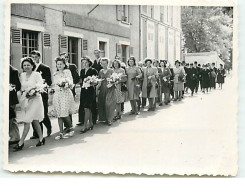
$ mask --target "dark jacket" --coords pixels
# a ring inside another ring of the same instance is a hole
[[[46,65],[41,63],[37,69],[36,71],[41,73],[42,79],[43,77],[45,84],[46,82],[48,86],[51,86],[52,82],[51,73],[49,66]]]
[[[18,100],[17,93],[21,88],[21,84],[20,82],[18,70],[14,68],[14,67],[10,65],[9,79],[9,83],[13,85],[15,85],[15,90],[9,92],[9,105],[15,105],[19,103]]]
[[[101,64],[101,58],[97,64],[97,60],[94,60],[94,62],[92,66],[92,68],[96,69],[98,73],[99,73],[101,69],[103,69],[102,65]]]
[[[79,77],[77,66],[74,64],[69,64],[69,69],[71,72],[73,79],[73,84],[77,84],[79,81],[80,80]]]

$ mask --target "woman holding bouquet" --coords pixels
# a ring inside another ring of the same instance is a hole
[[[171,87],[170,78],[172,75],[170,70],[168,66],[167,68],[167,62],[162,60],[160,64],[163,69],[162,72],[162,91],[164,94],[164,102],[166,106],[169,102],[170,104],[170,91]]]
[[[148,98],[149,104],[148,111],[153,111],[155,110],[155,106],[154,102],[157,96],[157,87],[156,89],[158,74],[158,69],[152,65],[152,61],[151,59],[147,59],[145,60],[146,68],[144,68],[144,79],[142,89],[142,97],[144,98]]]
[[[83,64],[83,68],[80,73],[80,82],[81,88],[80,101],[80,105],[79,112],[84,112],[84,129],[80,132],[83,133],[89,130],[93,130],[93,125],[92,114],[91,110],[94,105],[95,107],[96,102],[96,98],[95,85],[97,84],[96,77],[98,74],[97,70],[91,67],[93,63],[92,62],[89,57],[85,57],[81,59],[81,64]]]
[[[182,97],[182,92],[184,89],[184,81],[185,73],[184,68],[180,66],[180,62],[178,60],[176,61],[175,62],[175,68],[173,69],[174,77],[174,87],[175,97],[174,101],[177,101],[178,98],[180,102]]]
[[[121,75],[120,80],[116,86],[116,101],[117,99],[116,104],[117,102],[116,107],[116,114],[114,118],[114,120],[121,119],[121,105],[125,100],[125,96],[123,92],[121,91],[121,87],[123,82],[126,82],[127,78],[126,73],[125,75],[125,71],[122,67],[121,69],[121,62],[117,59],[113,61],[112,66],[114,68],[114,72]]]
[[[21,95],[20,102],[22,114],[21,116],[23,116],[22,120],[24,123],[24,128],[23,133],[19,142],[14,148],[17,151],[22,150],[22,149],[24,145],[24,141],[28,133],[30,128],[30,124],[33,123],[37,132],[39,139],[38,143],[36,145],[37,147],[45,144],[45,140],[43,136],[39,122],[43,120],[44,116],[44,109],[41,94],[39,93],[44,92],[44,87],[42,78],[39,72],[35,72],[34,69],[35,71],[36,66],[32,58],[28,57],[26,57],[22,59],[21,63],[21,67],[23,70],[23,72],[20,77],[21,87],[22,94]]]
[[[108,81],[112,75],[114,71],[110,68],[108,68],[109,59],[105,58],[102,58],[101,60],[101,64],[103,68],[99,73],[99,78],[103,80],[97,85],[98,92],[99,90],[98,97],[98,107],[99,121],[105,121],[110,126],[112,123],[113,118],[116,107],[116,93],[115,88],[116,90],[115,84],[110,84]]]
[[[56,139],[69,138],[66,136],[72,136],[74,133],[72,126],[71,118],[69,116],[70,114],[74,114],[76,110],[75,105],[75,103],[71,89],[73,88],[73,80],[72,75],[66,64],[65,59],[66,58],[58,57],[55,60],[57,70],[54,74],[53,78],[54,82],[54,88],[55,92],[53,98],[54,112],[56,116],[57,118],[58,116],[58,122],[60,130],[60,135],[55,138]],[[67,130],[65,133],[63,129],[64,127],[64,123],[68,124],[67,125]]]
[[[128,94],[131,106],[132,109],[130,114],[132,115],[134,114],[138,115],[139,113],[136,105],[136,101],[139,100],[139,96],[141,91],[140,87],[141,89],[140,83],[138,79],[142,77],[142,74],[139,67],[137,66],[136,65],[136,61],[134,57],[130,57],[127,62],[128,63],[128,67],[126,68],[127,80]]]

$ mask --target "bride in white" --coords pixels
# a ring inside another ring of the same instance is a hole
[[[44,111],[42,99],[40,93],[36,93],[36,95],[32,96],[28,96],[27,94],[30,90],[34,88],[39,89],[43,89],[43,81],[41,76],[39,72],[34,71],[36,66],[32,58],[28,57],[26,57],[22,59],[21,63],[21,67],[23,70],[23,74],[22,72],[20,76],[21,86],[21,91],[22,93],[20,98],[20,102],[23,120],[24,124],[24,128],[23,133],[19,142],[14,148],[17,151],[22,150],[22,149],[24,145],[24,141],[28,133],[30,128],[30,124],[33,123],[37,132],[39,139],[38,143],[36,145],[37,147],[45,144],[45,140],[43,136],[39,122],[43,120],[44,116]]]

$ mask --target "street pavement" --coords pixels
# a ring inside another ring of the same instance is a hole
[[[236,172],[236,158],[237,154],[236,147],[236,126],[237,104],[235,83],[231,76],[228,76],[222,90],[218,88],[210,93],[205,93],[199,92],[193,96],[186,94],[183,100],[159,107],[155,112],[141,111],[141,115],[135,116],[129,115],[130,107],[129,103],[125,103],[125,113],[120,121],[115,121],[111,127],[104,124],[97,124],[92,131],[80,135],[79,132],[83,127],[76,126],[74,136],[68,139],[55,140],[55,136],[57,136],[59,131],[57,119],[52,119],[53,132],[52,136],[46,138],[46,142],[45,146],[39,147],[34,147],[38,140],[29,140],[33,130],[29,132],[23,151],[14,152],[12,145],[9,150],[9,164],[8,168],[13,171],[20,169],[24,171],[29,170],[33,171],[37,170],[42,171],[46,171],[50,170],[57,171],[88,172],[119,173],[123,174],[127,173],[146,174],[151,175],[156,173],[161,174],[199,174],[228,175]],[[75,125],[78,120],[77,114],[72,117]],[[21,134],[23,129],[20,125]]]

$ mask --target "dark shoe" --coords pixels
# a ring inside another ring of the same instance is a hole
[[[89,127],[89,130],[93,130],[94,125],[93,127],[93,125]]]
[[[107,124],[109,125],[107,126],[110,126],[112,125],[112,122],[110,121],[109,120]]]
[[[38,140],[40,141],[36,144],[36,148],[37,147],[44,145],[45,145],[45,138],[43,138],[42,141]]]
[[[121,119],[121,115],[119,115],[118,114],[117,119]]]
[[[116,115],[113,119],[113,121],[118,121],[116,120],[118,119]]]
[[[163,106],[163,104],[161,103],[159,103],[159,106]]]
[[[9,145],[18,144],[20,140],[16,140],[18,141],[9,141]]]
[[[37,139],[39,138],[35,136],[31,136],[33,137],[30,137],[30,139]]]
[[[84,123],[78,122],[80,123],[76,124],[78,126],[83,126]]]
[[[90,129],[86,128],[82,130],[81,129],[80,134],[81,134],[85,133]]]
[[[135,115],[139,115],[141,113],[139,112],[135,112]]]
[[[15,151],[19,151],[22,150],[23,146],[24,148],[24,142],[21,146],[18,144],[14,147]]]
[[[152,111],[152,109],[150,108],[148,108],[148,111]]]
[[[52,129],[48,130],[47,135],[48,138],[52,133],[52,130],[50,130]]]

